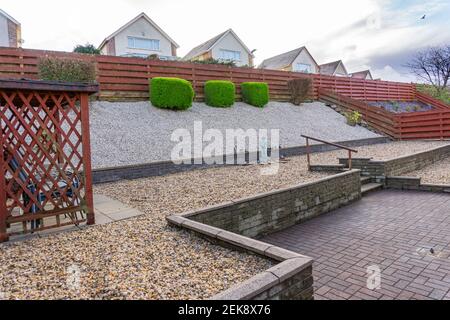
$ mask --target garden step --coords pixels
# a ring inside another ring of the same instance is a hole
[[[311,165],[310,167],[310,171],[320,171],[335,172],[339,172],[346,171],[346,169],[345,165],[339,164],[331,165]]]
[[[372,191],[374,191],[382,188],[383,186],[382,184],[376,183],[368,183],[363,185],[362,184],[361,190],[361,194],[364,195]]]
[[[368,177],[361,177],[361,185],[364,185],[369,183],[373,180],[372,179],[369,175]]]

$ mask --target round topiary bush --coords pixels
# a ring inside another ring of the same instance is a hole
[[[232,82],[228,81],[211,80],[206,82],[204,87],[205,101],[208,106],[219,107],[229,107],[233,105],[235,101],[235,86]]]
[[[267,83],[253,82],[246,82],[241,84],[241,90],[243,101],[251,105],[259,107],[263,107],[268,104],[269,100],[269,88]]]
[[[176,110],[185,110],[191,107],[194,97],[194,91],[190,82],[186,80],[178,78],[165,78],[157,77],[150,80],[150,99],[153,106],[160,108]]]

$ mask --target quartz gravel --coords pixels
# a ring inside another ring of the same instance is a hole
[[[420,170],[414,171],[404,175],[406,176],[417,177],[422,177],[421,181],[422,183],[450,185],[450,157],[441,161],[435,163]]]
[[[113,102],[92,102],[90,115],[92,160],[94,168],[145,163],[154,161],[169,160],[171,151],[177,142],[171,142],[171,136],[175,129],[185,128],[193,133],[194,121],[202,121],[203,132],[209,128],[220,129],[223,135],[226,129],[280,129],[280,146],[285,147],[304,145],[305,141],[300,136],[304,134],[331,141],[343,141],[378,137],[378,135],[360,126],[353,127],[346,124],[345,117],[319,102],[307,103],[300,106],[296,106],[289,103],[271,102],[263,109],[250,106],[244,103],[236,103],[232,108],[213,108],[201,103],[194,103],[192,108],[186,111],[163,110],[154,107],[148,102],[125,103]]]

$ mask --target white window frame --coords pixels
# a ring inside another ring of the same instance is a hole
[[[143,50],[154,51],[160,51],[160,40],[156,39],[140,38],[142,37],[127,36],[128,42],[128,48],[133,49]],[[136,44],[136,40],[140,41],[147,42],[150,44],[148,47],[142,46],[138,46],[140,45]]]
[[[312,66],[311,64],[303,63],[296,63],[294,67],[294,71],[297,72],[308,73],[312,73]],[[302,66],[307,68],[301,68],[298,66]]]
[[[220,58],[221,60],[230,61],[237,61],[237,62],[241,61],[241,52],[239,51],[230,50],[226,49],[220,49]]]

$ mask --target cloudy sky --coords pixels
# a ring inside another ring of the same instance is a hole
[[[1,0],[0,7],[22,23],[24,47],[29,48],[71,51],[75,45],[88,42],[99,45],[103,39],[141,12],[145,12],[176,41],[180,44],[179,55],[183,56],[193,47],[231,27],[251,49],[257,49],[256,56],[257,63],[268,57],[302,46],[306,45],[320,64],[340,59],[344,61],[350,72],[371,67],[375,76],[388,80],[415,81],[402,66],[416,50],[445,43],[450,44],[450,0],[237,0],[220,1],[214,0],[72,0]],[[419,19],[426,14],[426,20]]]

